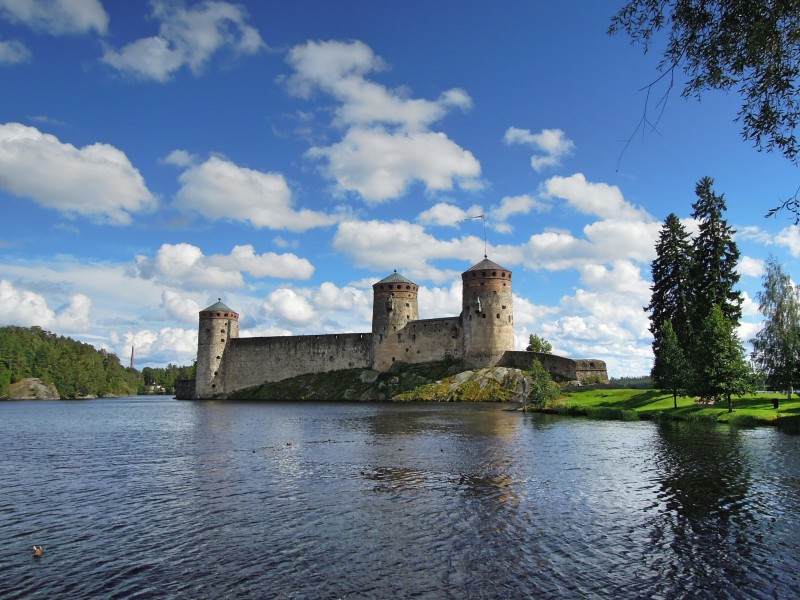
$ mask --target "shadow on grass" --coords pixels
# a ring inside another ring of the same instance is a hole
[[[664,394],[655,390],[650,390],[636,395],[623,402],[610,398],[608,402],[602,402],[598,403],[598,406],[607,407],[613,407],[633,410],[647,406],[659,400],[663,400]]]

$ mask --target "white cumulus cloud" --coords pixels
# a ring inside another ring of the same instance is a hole
[[[306,153],[309,157],[326,159],[327,163],[322,170],[330,178],[335,180],[338,191],[355,191],[367,202],[379,203],[402,196],[412,182],[421,181],[429,191],[452,190],[457,183],[470,182],[480,175],[480,164],[471,153],[461,148],[441,132],[403,132],[391,133],[379,128],[372,129],[354,128],[349,130],[342,141],[327,147],[313,147]]]
[[[83,294],[74,294],[70,296],[66,304],[55,310],[50,308],[45,297],[33,291],[18,288],[11,282],[7,280],[0,280],[0,303],[5,308],[0,313],[0,325],[37,326],[47,329],[55,329],[71,331],[85,331],[89,325],[89,317],[92,306],[91,300]]]
[[[304,297],[298,294],[296,291],[289,288],[280,288],[269,294],[263,305],[265,313],[278,319],[286,321],[291,325],[300,326],[307,325],[313,321],[318,320],[318,316],[312,304]]]
[[[196,246],[186,243],[171,244],[165,243],[159,248],[154,257],[140,255],[136,257],[135,266],[137,276],[146,279],[152,279],[172,286],[198,290],[240,288],[244,286],[244,273],[256,278],[308,279],[313,274],[314,268],[309,261],[290,253],[284,254],[266,253],[258,255],[251,245],[235,246],[229,255],[218,254],[207,256]]]
[[[238,54],[255,54],[265,46],[258,31],[247,23],[247,13],[241,5],[221,1],[205,0],[185,9],[182,4],[166,0],[153,0],[152,5],[152,17],[160,23],[158,35],[137,40],[118,50],[109,48],[104,52],[103,61],[122,72],[131,74],[139,78],[163,82],[169,81],[176,71],[186,66],[197,76],[214,54],[223,48],[229,48]]]
[[[42,133],[38,129],[17,123],[0,124],[0,187],[17,196],[31,198],[40,205],[60,211],[68,215],[81,215],[96,221],[116,225],[128,225],[131,221],[131,214],[155,208],[157,201],[147,188],[139,171],[133,167],[125,154],[113,146],[98,143],[79,148],[59,141],[55,136]]]
[[[108,26],[109,18],[102,5],[100,0],[0,0],[0,16],[14,23],[22,23],[37,31],[41,31],[52,35],[79,34],[87,33],[93,30],[100,34],[106,34]]]
[[[458,146],[443,133],[430,131],[430,126],[455,108],[468,110],[473,102],[465,91],[457,88],[447,90],[434,100],[413,98],[407,89],[390,89],[366,78],[371,73],[383,70],[386,64],[363,42],[314,41],[292,48],[286,59],[295,71],[287,80],[289,92],[301,97],[309,97],[317,91],[330,95],[338,105],[334,110],[333,124],[345,130],[342,141],[328,146],[314,146],[307,153],[308,158],[326,161],[321,171],[334,182],[338,191],[359,193],[367,202],[381,202],[404,195],[411,182],[422,182],[429,192],[453,189],[455,185],[470,190],[480,187],[480,164],[470,152]]]
[[[280,230],[301,231],[332,224],[339,220],[336,216],[305,209],[295,210],[292,206],[292,194],[283,175],[276,173],[266,173],[242,167],[217,157],[212,157],[203,163],[189,167],[179,177],[181,187],[175,197],[176,205],[185,210],[194,210],[211,220],[227,220],[248,222],[254,226]]]
[[[559,165],[562,157],[571,154],[574,149],[574,143],[566,137],[563,131],[559,129],[544,129],[538,133],[533,133],[529,130],[513,127],[509,127],[505,133],[503,140],[507,145],[518,144],[529,146],[539,152],[531,157],[531,167],[538,172],[545,168]]]
[[[595,183],[587,181],[584,175],[580,173],[567,177],[554,176],[545,183],[546,196],[564,199],[571,206],[583,214],[592,215],[604,218],[609,218],[652,221],[652,217],[641,207],[636,207],[625,200],[621,191],[618,187],[603,183]]]
[[[31,53],[25,45],[18,41],[14,40],[8,41],[0,41],[0,64],[17,64],[30,62],[31,58]]]

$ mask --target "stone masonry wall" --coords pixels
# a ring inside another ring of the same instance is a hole
[[[606,364],[604,361],[596,359],[576,359],[576,380],[586,383],[603,383],[608,382],[608,377]]]
[[[411,364],[437,361],[449,357],[459,359],[463,354],[463,344],[461,322],[459,317],[444,318],[412,321],[403,329],[403,340],[401,345],[398,349],[397,359]]]
[[[367,333],[245,338],[230,339],[223,358],[222,368],[223,393],[230,393],[239,389],[276,381],[303,374],[324,372],[354,368],[370,368],[372,335]]]
[[[584,382],[607,381],[608,377],[605,362],[597,359],[585,359],[575,360],[552,354],[521,351],[510,351],[505,353],[501,361],[500,366],[529,369],[534,359],[538,360],[556,382],[577,381]]]

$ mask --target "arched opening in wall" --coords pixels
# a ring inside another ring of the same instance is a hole
[[[220,354],[219,356],[218,354],[216,357],[217,360],[220,360],[221,358]]]
[[[225,333],[225,329],[224,328],[220,330],[220,333],[224,334]]]
[[[220,338],[220,342],[223,342],[224,344],[225,340],[223,337],[221,340]]]
[[[497,320],[498,319],[500,319],[500,315],[498,312],[496,315]]]
[[[393,362],[395,362],[396,358],[395,360],[395,357],[392,357],[391,360]]]
[[[486,314],[484,312],[482,315],[483,320],[484,319],[486,318]]]

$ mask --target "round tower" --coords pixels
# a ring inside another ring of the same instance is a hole
[[[372,329],[373,369],[380,371],[387,370],[395,360],[401,360],[404,355],[404,329],[409,322],[418,320],[418,285],[395,272],[373,285],[373,310]]]
[[[482,368],[496,365],[506,351],[514,350],[514,335],[511,272],[486,258],[462,274],[462,311],[461,316],[464,335],[464,360],[469,366]]]
[[[238,314],[220,301],[199,312],[198,348],[196,370],[195,395],[199,398],[209,398],[224,391],[221,373],[221,365],[227,343],[232,338],[238,338],[239,332]]]

